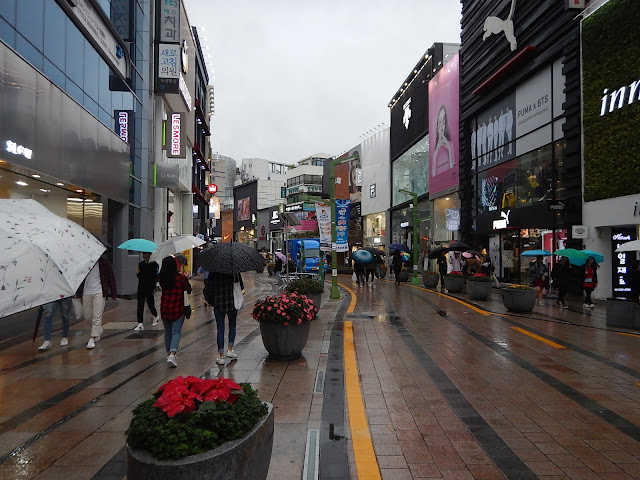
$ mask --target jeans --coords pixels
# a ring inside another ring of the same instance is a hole
[[[218,353],[224,353],[224,344],[225,322],[225,313],[228,317],[229,321],[228,348],[232,348],[234,344],[236,333],[237,310],[231,310],[227,312],[222,312],[214,307],[214,315],[216,320],[217,330],[217,341]]]
[[[138,323],[143,323],[144,308],[145,300],[153,316],[157,318],[158,314],[155,306],[154,293],[152,292],[148,293],[139,291],[137,294],[137,317]]]
[[[173,352],[177,353],[179,345],[181,338],[181,332],[184,321],[185,316],[183,316],[172,322],[163,319],[163,323],[165,332],[165,346],[167,353]]]
[[[50,341],[52,337],[53,319],[58,308],[60,306],[62,318],[62,337],[67,339],[69,332],[69,322],[72,304],[72,299],[69,297],[52,302],[48,304],[44,305],[44,341]]]

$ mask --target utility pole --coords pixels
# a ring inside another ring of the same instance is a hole
[[[419,255],[418,251],[419,247],[418,239],[419,233],[418,210],[418,201],[417,203],[418,194],[404,189],[399,189],[399,192],[413,197],[413,213],[412,217],[413,221],[413,246],[412,251],[413,259],[413,272],[412,285],[419,285],[418,276],[418,263],[417,265]]]

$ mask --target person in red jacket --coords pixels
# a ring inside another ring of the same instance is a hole
[[[583,308],[589,308],[593,309],[595,306],[592,302],[591,295],[594,290],[597,286],[598,282],[597,275],[597,270],[598,266],[593,257],[588,257],[586,265],[584,270],[583,287],[585,293],[585,297],[584,301]]]
[[[90,271],[76,292],[76,298],[82,298],[83,312],[84,318],[92,325],[90,338],[87,345],[87,349],[91,349],[95,348],[95,343],[99,342],[103,331],[102,324],[102,319],[106,298],[110,297],[115,301],[117,297],[117,288],[112,266],[103,254]]]
[[[181,332],[185,317],[184,292],[191,293],[192,289],[190,284],[185,276],[179,273],[176,261],[173,256],[168,256],[163,259],[161,269],[158,276],[160,286],[162,290],[160,310],[160,314],[163,322],[165,333],[165,346],[168,354],[167,361],[172,367],[177,367],[176,355],[179,345],[181,337]]]

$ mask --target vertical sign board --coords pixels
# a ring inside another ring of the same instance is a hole
[[[351,200],[346,200],[336,199],[335,202],[336,226],[336,241],[334,245],[335,252],[348,252],[348,224],[351,204]]]
[[[115,126],[115,131],[121,139],[125,142],[131,144],[130,139],[134,137],[133,132],[133,128],[134,124],[133,119],[133,110],[114,110]]]
[[[166,44],[160,43],[158,46],[158,54],[156,74],[156,93],[170,93],[172,94],[180,92],[180,62],[181,48],[179,44]]]
[[[613,256],[612,269],[613,297],[626,297],[631,295],[631,270],[635,257],[635,252],[615,252],[615,250],[623,244],[629,241],[635,240],[635,233],[634,229],[612,229],[612,250]]]
[[[185,158],[186,154],[185,129],[186,125],[183,123],[186,117],[185,113],[174,112],[170,114],[169,120],[167,122],[168,139],[167,137],[165,140],[167,158]]]
[[[157,30],[157,35],[160,43],[171,42],[180,43],[180,26],[181,0],[158,0],[156,6],[157,16],[156,20]]]
[[[320,251],[331,251],[331,207],[329,204],[317,203],[315,205],[319,231],[320,245]]]

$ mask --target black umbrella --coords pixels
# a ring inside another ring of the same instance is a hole
[[[199,264],[202,268],[211,272],[226,273],[232,274],[255,270],[260,266],[264,265],[265,259],[259,252],[245,244],[235,242],[231,243],[221,243],[215,244],[201,252],[198,257]]]
[[[465,243],[461,242],[451,242],[448,247],[449,251],[466,251],[471,249],[471,247]]]
[[[440,257],[442,252],[448,253],[449,249],[446,247],[437,247],[428,254],[428,258],[431,259],[435,259],[439,257]]]
[[[385,252],[377,248],[373,247],[366,247],[362,249],[365,250],[372,254],[374,257],[377,256],[386,256]]]

